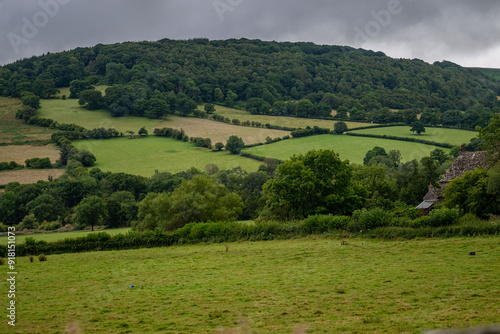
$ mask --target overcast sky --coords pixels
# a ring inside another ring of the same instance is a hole
[[[320,44],[345,45],[380,51],[397,58],[418,58],[430,62],[445,60],[453,61],[463,66],[500,68],[500,0],[283,0],[13,0],[0,0],[0,65],[34,55],[71,49],[80,46],[92,46],[99,43],[107,44],[126,41],[157,40],[164,38],[181,39],[204,37],[212,39],[245,38],[282,41],[308,41]]]

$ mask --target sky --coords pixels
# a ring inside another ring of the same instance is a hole
[[[272,0],[56,0],[0,0],[0,65],[31,56],[83,47],[129,41],[154,41],[165,38],[176,39],[204,38],[215,39],[241,38],[258,39],[269,41],[302,41],[333,45],[344,45],[383,52],[394,58],[418,58],[430,63],[446,60],[468,67],[483,67],[500,68],[500,4],[498,0]]]

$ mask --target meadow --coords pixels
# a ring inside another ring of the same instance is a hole
[[[311,333],[419,333],[436,328],[461,328],[498,322],[500,297],[498,293],[500,279],[498,238],[462,238],[403,241],[377,241],[362,239],[337,240],[320,237],[280,241],[229,243],[227,252],[224,244],[208,244],[132,250],[55,255],[49,255],[47,261],[30,263],[27,257],[17,258],[16,305],[17,327],[8,329],[10,333],[63,333],[68,327],[80,329],[82,333],[293,333],[295,329],[302,328]],[[7,323],[3,320],[0,331],[6,333]],[[2,294],[2,305],[7,303],[7,294]],[[469,251],[475,251],[475,256],[468,256]]]
[[[304,128],[307,126],[311,127],[316,126],[333,130],[333,126],[338,121],[332,120],[313,119],[292,117],[259,115],[252,115],[250,112],[226,107],[225,106],[215,105],[216,114],[232,119],[238,119],[241,121],[252,121],[259,122],[263,124],[269,124],[292,128]],[[349,128],[372,125],[376,125],[371,123],[351,122],[345,122]]]
[[[95,155],[97,160],[94,166],[104,171],[121,172],[151,177],[157,169],[160,173],[164,171],[174,173],[184,171],[194,167],[204,171],[207,164],[215,164],[221,169],[229,169],[240,166],[249,172],[256,171],[261,163],[254,160],[231,154],[227,151],[213,152],[207,149],[195,147],[192,143],[179,141],[168,138],[150,136],[145,138],[135,139],[122,138],[102,140],[82,140],[73,142],[74,146],[80,149],[87,149]]]
[[[432,141],[440,143],[448,143],[459,147],[462,144],[467,144],[470,140],[478,135],[478,133],[474,131],[461,130],[457,129],[437,128],[426,127],[425,132],[419,135],[410,131],[410,126],[398,126],[394,127],[373,128],[360,130],[352,130],[353,133],[380,135],[386,135],[411,138]]]
[[[24,121],[15,118],[16,112],[20,109],[22,105],[20,100],[14,98],[0,97],[0,143],[20,143],[30,141],[49,140],[53,131],[49,129],[25,124]],[[1,157],[0,161],[4,161]]]
[[[72,238],[83,237],[89,234],[94,233],[103,232],[97,229],[93,232],[89,230],[84,230],[64,232],[35,233],[31,234],[16,234],[16,243],[18,244],[23,243],[27,237],[33,238],[38,241],[44,241],[51,242],[68,238]],[[113,235],[121,233],[124,234],[128,232],[131,228],[117,228],[115,229],[108,229],[104,230],[107,234]],[[0,245],[7,245],[7,236],[0,236]]]
[[[388,152],[391,150],[400,150],[402,157],[402,161],[410,161],[414,159],[420,160],[423,157],[429,155],[431,151],[438,147],[417,143],[375,138],[347,136],[347,135],[319,135],[313,136],[286,140],[271,144],[243,149],[243,151],[258,156],[285,160],[294,154],[304,154],[313,149],[331,149],[338,153],[343,160],[347,159],[352,163],[363,164],[363,159],[367,152],[377,146],[383,147]],[[443,149],[444,151],[449,152],[449,149]]]

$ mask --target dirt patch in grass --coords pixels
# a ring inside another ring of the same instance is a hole
[[[6,171],[0,173],[0,185],[5,185],[11,182],[18,182],[22,184],[26,184],[35,183],[40,180],[47,181],[50,175],[55,179],[63,174],[65,170],[63,169],[55,169],[35,170],[25,169],[23,170]]]
[[[24,164],[25,160],[32,158],[44,158],[49,157],[52,163],[54,163],[60,158],[60,154],[56,146],[52,144],[42,146],[30,145],[18,145],[0,146],[0,161],[11,162],[9,161],[14,161],[20,164]]]
[[[290,132],[278,130],[237,126],[219,122],[204,119],[192,118],[187,118],[175,116],[169,116],[169,120],[157,126],[156,128],[170,127],[176,129],[183,129],[189,137],[197,137],[210,138],[213,145],[217,142],[221,142],[225,144],[228,138],[232,135],[236,135],[243,139],[246,144],[252,144],[261,142],[265,142],[267,137],[275,138],[285,136],[290,134]]]

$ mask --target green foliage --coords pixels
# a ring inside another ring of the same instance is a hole
[[[365,165],[369,165],[371,160],[376,157],[380,156],[387,157],[388,159],[388,155],[384,148],[377,146],[374,147],[374,148],[367,152],[363,160],[363,164]]]
[[[461,216],[460,210],[456,208],[454,209],[443,208],[441,209],[435,209],[430,212],[428,216],[425,216],[415,219],[412,224],[412,227],[437,227],[453,225],[458,223]]]
[[[224,148],[224,144],[220,142],[215,143],[215,147],[214,145],[216,151],[220,151]]]
[[[415,132],[419,135],[425,132],[425,128],[423,122],[420,121],[416,121],[411,124],[411,128],[410,130],[411,132]]]
[[[244,147],[244,143],[242,139],[241,138],[234,135],[232,136],[230,136],[226,143],[225,148],[227,150],[231,152],[231,154],[239,154],[243,148]]]
[[[340,135],[349,130],[345,122],[341,121],[334,123],[334,131],[333,129],[334,134]]]
[[[392,213],[380,208],[375,208],[368,210],[365,207],[364,209],[355,211],[352,216],[352,219],[355,224],[352,228],[363,231],[369,230],[380,227],[389,226],[393,218],[393,214]]]
[[[192,222],[235,220],[241,212],[243,208],[243,204],[240,196],[234,193],[229,192],[225,186],[217,183],[210,176],[197,175],[190,181],[185,181],[170,194],[148,194],[144,200],[140,202],[138,215],[139,221],[134,226],[140,230],[152,229],[159,227],[165,230],[173,230]]]
[[[91,110],[96,110],[104,106],[104,99],[101,92],[97,90],[93,89],[86,89],[88,90],[84,90],[79,93],[79,102],[78,100],[79,105],[84,106],[86,109]]]
[[[497,153],[500,152],[500,114],[495,114],[491,119],[487,126],[483,128],[478,128],[479,132],[479,137],[482,141],[484,149],[488,151],[490,160],[492,164],[498,164],[500,161],[500,155]]]
[[[348,225],[351,221],[351,218],[347,216],[334,216],[330,214],[328,215],[316,215],[310,216],[304,220],[303,225],[304,231],[311,234],[314,233],[322,233],[327,232],[333,230],[339,230],[346,229]]]
[[[50,158],[46,157],[48,158],[37,158],[27,159],[25,162],[27,168],[40,169],[48,169],[52,168],[52,164],[51,163]]]
[[[330,150],[313,150],[304,155],[296,155],[279,166],[275,178],[267,182],[264,186],[264,191],[266,198],[266,207],[279,219],[301,218],[317,213],[349,214],[361,205],[362,199],[355,193],[355,189],[352,184],[352,170],[347,161],[342,161],[336,153]]]
[[[92,232],[94,229],[94,225],[98,225],[102,223],[107,213],[105,204],[103,200],[99,197],[94,195],[83,199],[75,208],[75,220],[80,228],[91,226]]]
[[[39,109],[40,107],[40,97],[30,92],[23,92],[21,95],[21,100],[23,104],[24,105],[30,107],[34,109]]]
[[[148,134],[148,132],[146,128],[144,127],[142,127],[138,132],[139,135],[143,136],[147,136]]]
[[[205,103],[204,110],[205,110],[207,114],[212,114],[216,111],[215,109],[215,105],[211,103],[207,103],[206,105]]]
[[[74,80],[72,81],[71,81],[69,90],[70,92],[70,98],[80,98],[80,93],[84,91],[89,90],[95,89],[95,87],[89,82],[85,80]]]
[[[11,162],[0,162],[0,171],[9,170],[13,170],[20,169],[24,168],[24,166],[13,161],[9,161]]]

